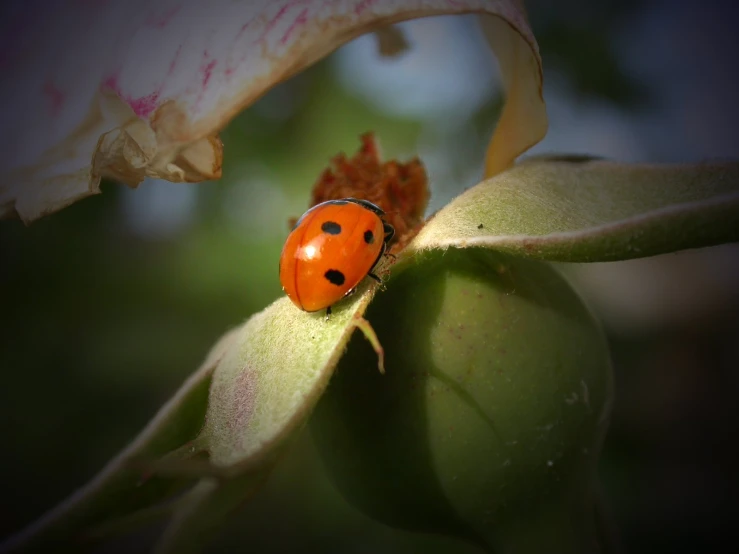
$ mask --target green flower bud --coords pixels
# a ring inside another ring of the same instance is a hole
[[[400,529],[441,533],[469,540],[496,552],[580,552],[597,550],[593,511],[594,470],[607,424],[612,394],[612,376],[607,346],[599,326],[569,284],[548,264],[506,256],[486,249],[452,249],[420,255],[392,279],[386,292],[379,294],[366,313],[385,350],[386,375],[378,374],[376,356],[362,336],[354,336],[311,420],[312,433],[334,483],[349,502],[371,517]]]

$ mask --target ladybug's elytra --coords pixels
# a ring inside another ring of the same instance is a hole
[[[283,290],[295,305],[304,311],[311,312],[326,309],[327,317],[331,312],[331,305],[353,292],[356,287],[367,275],[381,283],[381,279],[371,272],[386,250],[387,244],[394,236],[394,228],[382,219],[385,214],[379,207],[369,201],[351,198],[323,202],[306,211],[297,222],[287,239],[282,251],[279,270]]]

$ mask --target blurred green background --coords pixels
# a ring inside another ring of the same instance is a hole
[[[217,337],[281,295],[276,268],[289,217],[300,215],[307,208],[311,185],[334,154],[356,150],[360,133],[374,130],[388,159],[421,155],[430,173],[433,211],[480,178],[483,154],[500,106],[500,88],[494,61],[470,16],[421,20],[401,25],[413,49],[395,59],[378,58],[374,36],[364,36],[275,89],[234,120],[222,134],[225,156],[222,180],[194,185],[146,181],[136,191],[108,182],[100,194],[26,227],[18,222],[3,222],[0,231],[3,334],[0,339],[2,468],[0,487],[0,534],[5,537],[39,516],[88,480],[137,433],[201,361]],[[605,323],[616,366],[617,402],[601,465],[603,484],[627,552],[707,552],[718,549],[733,530],[733,501],[739,491],[732,439],[739,429],[737,402],[739,355],[739,252],[734,245],[631,262],[561,267]],[[736,155],[739,144],[733,52],[737,43],[731,22],[736,8],[729,2],[707,2],[697,15],[689,2],[557,2],[526,2],[545,63],[545,89],[551,121],[551,133],[533,152],[581,152],[630,161],[696,161]],[[211,550],[215,552],[237,547],[260,553],[318,549],[325,552],[418,551],[475,552],[473,548],[446,539],[400,533],[369,520],[344,503],[331,487],[306,435],[302,437],[259,497],[232,518]],[[147,528],[137,535],[105,546],[110,553],[136,550],[157,531]]]

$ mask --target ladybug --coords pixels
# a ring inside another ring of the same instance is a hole
[[[331,312],[331,305],[352,293],[366,275],[381,283],[381,279],[372,272],[378,262],[386,251],[387,245],[394,235],[394,227],[383,220],[384,211],[369,201],[353,198],[323,202],[306,211],[297,222],[287,238],[281,254],[279,272],[282,288],[293,303],[303,311],[314,312],[325,308],[327,319]]]

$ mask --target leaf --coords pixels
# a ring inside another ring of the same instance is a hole
[[[140,462],[158,458],[194,439],[202,427],[211,375],[220,357],[225,353],[235,336],[233,331],[224,335],[215,345],[200,368],[188,379],[170,401],[166,403],[139,436],[86,485],[40,519],[0,545],[1,552],[39,549],[45,546],[72,543],[78,544],[117,527],[126,527],[132,521],[146,520],[149,516],[158,518],[168,514],[168,509],[151,509],[187,485],[189,480],[148,476]]]
[[[367,333],[367,323],[361,317],[377,287],[374,283],[365,283],[352,299],[335,308],[331,319],[327,321],[323,312],[307,313],[297,309],[285,296],[253,316],[237,331],[234,341],[214,371],[210,390],[205,426],[196,441],[209,451],[211,465],[219,469],[220,481],[204,478],[180,504],[158,547],[160,553],[198,551],[197,547],[219,522],[254,492],[269,473],[291,438],[304,425],[323,392],[355,328]],[[372,331],[371,341],[376,349],[380,348]]]
[[[408,247],[406,253],[434,248],[462,247],[487,247],[525,257],[562,262],[588,262],[624,260],[739,240],[739,163],[686,165],[629,165],[603,161],[584,161],[578,162],[534,159],[525,162],[468,190],[436,214]]]
[[[199,438],[210,452],[210,460],[215,466],[233,469],[228,473],[235,474],[265,464],[265,460],[278,453],[281,445],[307,418],[324,389],[361,315],[369,302],[376,287],[366,282],[361,291],[354,294],[355,298],[336,307],[330,320],[326,322],[324,312],[308,313],[299,310],[285,296],[254,316],[240,330],[233,346],[220,362],[213,375],[205,426]]]
[[[7,31],[0,35],[3,71],[14,76],[0,90],[3,113],[2,166],[0,170],[0,217],[18,215],[27,223],[99,191],[100,177],[110,177],[135,187],[148,175],[178,182],[194,182],[221,177],[222,147],[216,134],[237,114],[278,83],[304,69],[352,38],[393,22],[434,15],[476,12],[499,16],[494,44],[512,102],[505,110],[494,141],[493,167],[509,165],[515,155],[540,138],[543,104],[540,99],[541,69],[537,47],[518,0],[409,0],[401,3],[390,0],[348,0],[327,3],[319,0],[215,0],[206,4],[195,0],[158,0],[147,2],[85,2],[66,0],[43,6],[43,14],[26,7],[7,19]],[[537,123],[533,134],[527,130],[533,116]]]

